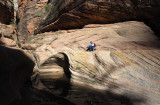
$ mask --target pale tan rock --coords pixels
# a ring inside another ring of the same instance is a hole
[[[15,31],[13,25],[9,25],[1,24],[0,22],[0,34],[5,37],[9,38],[13,38],[14,35],[15,37]]]
[[[27,50],[35,50],[38,45],[36,44],[21,44],[21,48]]]
[[[103,90],[104,92],[108,91],[113,93],[119,96],[123,96],[128,97],[132,101],[134,105],[158,105],[160,102],[159,100],[160,96],[159,92],[160,88],[159,86],[160,80],[160,70],[159,72],[160,64],[160,58],[159,60],[160,52],[160,43],[158,38],[154,34],[152,30],[142,22],[131,21],[127,22],[123,22],[114,24],[94,25],[87,26],[86,28],[80,29],[76,29],[75,31],[71,31],[67,33],[53,32],[38,35],[33,37],[33,40],[30,41],[30,44],[35,44],[41,42],[40,46],[36,48],[35,52],[35,56],[39,59],[38,62],[39,67],[38,69],[40,76],[44,79],[53,79],[60,80],[68,77],[72,84],[77,84],[87,87],[85,88],[91,87],[96,89]],[[90,44],[90,40],[97,44],[97,49],[92,52],[87,52],[86,47]],[[144,101],[136,102],[137,99],[146,100]],[[64,71],[71,72],[70,76]]]
[[[13,47],[16,47],[17,45],[15,41],[8,38],[2,37],[1,40],[3,44],[4,42],[5,46]]]

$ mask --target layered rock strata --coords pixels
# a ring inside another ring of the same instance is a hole
[[[41,78],[46,79],[60,79],[68,78],[73,84],[77,84],[85,86],[89,86],[98,89],[111,92],[118,95],[122,95],[130,98],[134,105],[144,104],[145,105],[156,105],[160,104],[159,98],[160,96],[159,91],[160,79],[159,75],[160,73],[159,69],[160,67],[159,60],[160,53],[159,40],[154,34],[152,30],[142,22],[126,22],[113,24],[103,25],[99,24],[95,25],[88,25],[81,29],[62,31],[53,32],[41,34],[32,37],[28,40],[27,45],[23,45],[24,49],[27,48],[34,52],[37,64],[37,69],[39,73]],[[96,42],[97,46],[96,51],[92,52],[85,52],[86,48],[90,41]]]
[[[104,23],[112,23],[133,20],[143,21],[147,23],[155,32],[159,33],[159,16],[160,8],[160,4],[159,0],[140,0],[142,1],[136,0],[117,0],[119,1],[111,0],[80,0],[76,1],[72,0],[38,0],[40,1],[32,0],[34,1],[26,0],[22,0],[20,1],[19,2],[19,10],[18,10],[20,22],[20,33],[25,36],[27,36],[31,35],[48,31],[52,31],[61,29],[82,28],[82,27],[87,24],[100,23],[106,24]]]
[[[18,7],[19,5],[18,11],[17,20],[19,20],[19,29],[20,35],[21,35],[23,39],[28,39],[26,38],[34,34],[34,31],[41,19],[46,13],[44,9],[43,9],[46,4],[49,1],[47,0],[19,0],[18,3]]]
[[[50,6],[51,10],[50,10],[48,15],[40,24],[38,28],[40,32],[44,32],[53,30],[64,29],[75,28],[82,27],[87,24],[96,23],[110,23],[123,21],[130,20],[135,20],[146,21],[151,27],[157,31],[159,30],[158,27],[160,26],[156,23],[158,22],[159,24],[159,18],[158,20],[159,15],[157,14],[160,10],[160,2],[157,0],[140,0],[142,1],[136,0],[121,0],[117,1],[111,0],[81,0],[77,1],[69,0],[62,1],[56,0],[58,1],[53,0],[50,4]]]

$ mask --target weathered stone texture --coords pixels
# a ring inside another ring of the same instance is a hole
[[[160,102],[159,100],[160,96],[159,92],[160,88],[159,86],[160,82],[159,72],[160,64],[159,60],[160,53],[160,49],[159,45],[160,43],[152,30],[142,22],[129,21],[131,22],[125,22],[113,24],[95,24],[87,25],[82,29],[67,30],[63,30],[55,32],[51,32],[40,34],[36,36],[32,36],[31,39],[27,41],[27,46],[33,47],[32,52],[34,49],[34,54],[37,61],[37,70],[41,78],[45,80],[52,79],[61,80],[67,78],[74,84],[78,84],[87,87],[93,87],[100,90],[112,92],[117,95],[121,95],[127,97],[131,100],[132,104],[125,104],[128,105],[158,105]],[[86,48],[90,41],[96,42],[97,48],[94,52],[86,52]],[[71,98],[67,98],[70,100],[74,99],[71,94]],[[46,83],[48,87],[53,85]],[[121,105],[117,103],[112,105]],[[110,99],[111,97],[107,97]]]
[[[0,41],[1,41],[6,45],[4,46],[15,47],[17,46],[16,42],[17,38],[15,29],[14,29],[13,25],[9,25],[1,24],[0,22],[0,36],[1,34]]]
[[[40,23],[37,30],[34,32],[44,32],[48,31],[61,29],[78,28],[82,27],[87,24],[96,23],[111,23],[129,20],[137,20],[144,21],[154,29],[154,30],[159,31],[159,19],[160,5],[160,1],[158,0],[140,0],[142,1],[136,0],[87,0],[75,0],[77,1],[71,0],[53,0],[50,4],[51,9],[50,10],[47,16]]]
[[[17,17],[19,21],[19,31],[23,38],[26,39],[28,39],[26,38],[34,34],[34,30],[35,30],[37,26],[40,21],[40,19],[44,16],[45,12],[44,14],[44,9],[43,9],[46,4],[48,0],[19,0],[18,3],[19,6],[18,11],[18,15]]]
[[[158,0],[48,0],[41,0],[37,1],[35,0],[31,1],[21,0],[23,1],[19,1],[19,10],[20,28],[19,32],[25,36],[39,33],[48,31],[52,31],[61,29],[82,28],[84,25],[94,23],[112,23],[125,21],[130,20],[134,20],[143,21],[147,23],[155,32],[159,33],[159,17],[160,17],[158,13],[160,12],[160,1]],[[27,27],[33,24],[35,25],[32,25],[32,29]]]

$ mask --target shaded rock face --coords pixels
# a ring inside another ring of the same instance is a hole
[[[1,13],[0,18],[0,23],[7,24],[9,24],[11,21],[12,18],[13,20],[14,16],[14,8],[13,1],[11,0],[1,0],[0,3],[0,9]]]
[[[39,70],[40,74],[39,73],[40,77],[41,78],[45,78],[49,79],[47,78],[55,79],[59,78],[66,79],[68,77],[70,80],[71,74],[69,68],[70,67],[67,55],[63,53],[58,53],[60,54],[54,54],[56,55],[52,56],[45,61],[45,62],[41,64],[40,71]]]
[[[31,81],[30,81],[34,66],[34,62],[25,54],[23,54],[25,53],[19,50],[21,49],[14,49],[6,47],[7,46],[12,47],[16,47],[14,46],[10,46],[12,45],[7,43],[10,43],[11,39],[5,37],[4,38],[5,34],[2,34],[3,32],[0,35],[0,81],[1,85],[0,90],[0,103],[3,105],[8,105],[14,101],[16,100],[20,100],[22,98],[21,95],[21,91],[23,91],[23,89],[26,85],[27,87],[31,86]],[[6,24],[5,26],[7,27]]]
[[[110,23],[123,21],[130,20],[138,20],[147,22],[147,24],[151,26],[156,32],[159,32],[159,19],[160,5],[160,1],[158,0],[117,0],[75,0],[51,0],[49,4],[50,8],[49,13],[43,18],[38,26],[38,28],[35,32],[35,34],[43,32],[61,29],[80,28],[87,24],[96,23]]]
[[[27,41],[27,46],[31,45],[30,46],[34,48],[34,53],[37,63],[37,70],[39,73],[41,78],[45,80],[58,79],[69,78],[71,84],[76,84],[81,85],[87,87],[91,87],[102,90],[108,94],[113,93],[121,96],[128,97],[132,103],[125,104],[127,105],[156,105],[160,104],[159,98],[160,98],[159,90],[160,78],[159,76],[160,72],[159,70],[160,66],[159,60],[160,52],[160,43],[158,38],[156,37],[151,29],[142,22],[129,21],[131,22],[127,22],[112,24],[105,25],[100,24],[96,24],[86,25],[83,29],[67,30],[60,31],[54,32],[50,32],[31,37],[31,39]],[[90,41],[96,42],[97,48],[94,52],[86,52],[86,48]],[[43,84],[44,87],[52,87],[53,83],[49,85],[49,82]],[[66,75],[65,70],[69,70],[70,72],[70,77],[65,77]],[[71,96],[67,98],[73,102],[74,98]],[[64,69],[63,64],[68,65],[68,69]],[[120,103],[113,104],[110,105],[120,105]]]
[[[14,49],[9,48],[2,46],[2,44],[1,42],[0,49],[0,81],[1,85],[0,90],[1,95],[0,96],[0,103],[3,105],[7,105],[11,103],[15,100],[21,99],[21,93],[20,91],[28,84],[26,84],[27,82],[25,81],[30,81],[30,78],[32,74],[34,65],[33,61],[22,52],[22,51]]]
[[[1,34],[0,40],[6,45],[4,46],[14,47],[18,46],[16,45],[16,41],[14,40],[17,40],[16,32],[13,26],[12,25],[8,25],[2,24],[0,22],[0,36]]]

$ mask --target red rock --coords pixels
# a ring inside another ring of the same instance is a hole
[[[160,33],[159,30],[160,25],[159,24],[159,19],[160,15],[158,14],[160,11],[160,1],[158,0],[139,0],[141,1],[135,0],[136,1],[128,0],[120,0],[116,1],[110,0],[82,0],[76,1],[70,0],[58,1],[60,0],[55,0],[50,3],[50,5],[52,9],[50,10],[48,15],[40,23],[37,30],[36,29],[35,34],[42,32],[57,30],[61,29],[80,28],[87,24],[96,23],[111,23],[124,21],[129,20],[135,20],[144,21],[155,31]]]
[[[19,0],[18,5],[19,6],[18,11],[18,19],[20,20],[19,23],[19,33],[22,35],[27,36],[27,37],[32,35],[34,34],[34,30],[36,29],[38,24],[40,21],[40,20],[44,15],[44,11],[43,9],[47,2],[46,0],[39,0],[41,1],[33,0]]]

